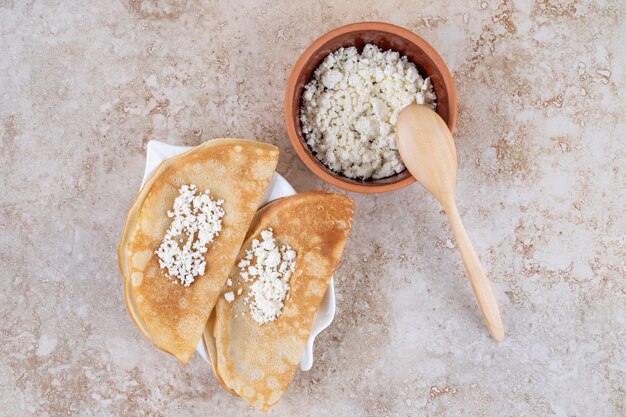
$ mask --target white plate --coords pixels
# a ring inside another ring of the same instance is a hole
[[[328,289],[323,299],[315,317],[312,329],[300,362],[300,370],[305,371],[310,370],[313,364],[313,344],[317,335],[331,324],[333,320],[335,312],[335,299],[334,282],[331,277]],[[162,161],[166,159],[180,154],[192,148],[185,146],[175,146],[154,140],[148,142],[147,149],[146,166],[142,182],[142,186],[155,169],[159,166]],[[296,194],[296,192],[290,184],[278,173],[274,173],[270,184],[261,202],[262,205],[268,202],[279,198]],[[196,351],[205,361],[209,362],[208,354],[202,340],[197,345]]]

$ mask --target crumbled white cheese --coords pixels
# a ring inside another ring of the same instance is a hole
[[[428,105],[432,109],[436,109],[436,98],[430,78],[423,79],[415,65],[395,51],[390,50],[383,52],[375,45],[367,44],[360,55],[355,47],[341,48],[327,56],[314,72],[312,79],[305,87],[300,114],[302,129],[309,146],[320,160],[329,168],[350,178],[362,179],[387,177],[403,171],[405,167],[397,150],[395,128],[398,113],[406,106],[413,103]]]
[[[203,254],[207,252],[207,247],[221,231],[224,212],[222,206],[223,200],[215,200],[210,197],[208,189],[203,193],[197,194],[197,187],[192,183],[191,185],[182,185],[179,189],[179,196],[174,200],[173,211],[167,211],[168,217],[173,218],[160,246],[155,252],[158,256],[160,268],[167,268],[166,276],[186,286],[190,285],[196,276],[204,274],[206,263]]]
[[[226,282],[227,287],[228,286],[232,286],[232,284],[233,284],[231,279],[229,277]]]
[[[227,302],[231,303],[234,299],[235,297],[233,291],[224,293],[224,297]]]
[[[271,227],[261,232],[261,240],[253,238],[251,249],[246,251],[246,256],[238,264],[241,278],[246,282],[251,282],[248,293],[244,300],[249,307],[252,318],[260,324],[271,322],[281,315],[285,299],[288,299],[289,282],[295,267],[296,252],[288,245],[277,246]],[[241,287],[236,293],[241,295]]]

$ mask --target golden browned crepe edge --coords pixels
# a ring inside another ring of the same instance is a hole
[[[216,147],[222,145],[251,145],[268,149],[276,152],[276,162],[278,158],[279,149],[273,145],[252,140],[233,138],[216,138],[205,142],[181,154],[168,158],[161,163],[149,177],[143,186],[131,206],[127,214],[121,239],[118,248],[118,265],[123,279],[125,303],[129,314],[144,338],[159,349],[176,357],[181,363],[186,364],[193,354],[193,351],[189,358],[182,358],[164,346],[156,342],[141,319],[141,315],[135,311],[130,300],[132,288],[131,287],[132,282],[129,276],[129,272],[127,252],[125,248],[130,235],[134,229],[130,227],[133,224],[137,224],[140,211],[145,200],[152,186],[159,176],[169,168],[174,163],[183,160],[190,155],[210,147]]]
[[[209,358],[209,362],[213,371],[214,376],[223,388],[228,392],[236,397],[240,397],[236,392],[226,385],[217,371],[217,366],[216,347],[214,342],[214,338],[212,334],[212,329],[214,324],[215,316],[215,309],[213,309],[209,318],[205,326],[202,336],[203,342]]]

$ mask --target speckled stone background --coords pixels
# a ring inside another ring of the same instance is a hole
[[[191,146],[221,135],[254,138],[276,144],[283,150],[278,170],[299,190],[330,189],[305,169],[288,144],[282,112],[284,84],[293,63],[310,42],[331,28],[354,21],[379,20],[404,25],[432,43],[449,65],[459,91],[458,155],[460,211],[494,285],[508,335],[500,345],[489,339],[480,318],[442,211],[418,184],[387,195],[359,196],[351,240],[337,274],[338,312],[334,324],[318,338],[313,371],[299,374],[271,416],[624,416],[626,399],[626,223],[624,209],[626,181],[626,55],[625,2],[613,1],[541,0],[443,2],[225,1],[38,1],[0,0],[0,416],[136,416],[251,416],[260,414],[222,390],[203,361],[197,355],[186,368],[144,341],[126,312],[115,252],[126,212],[140,185],[146,142],[152,138]]]

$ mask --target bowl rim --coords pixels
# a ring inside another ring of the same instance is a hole
[[[385,32],[401,37],[417,46],[430,58],[441,73],[448,91],[448,99],[449,117],[447,124],[451,131],[454,132],[457,116],[457,94],[453,79],[445,63],[441,57],[431,45],[418,35],[403,27],[385,22],[357,22],[338,27],[329,31],[311,43],[300,56],[293,67],[287,81],[284,102],[284,114],[287,131],[290,141],[299,157],[308,169],[320,178],[332,185],[348,191],[369,194],[393,191],[409,185],[416,181],[412,175],[394,182],[382,184],[357,184],[345,181],[338,177],[332,175],[319,167],[314,160],[315,156],[308,153],[303,142],[297,132],[297,119],[292,112],[297,78],[304,68],[305,64],[318,49],[327,42],[337,37],[348,33],[367,30]]]

